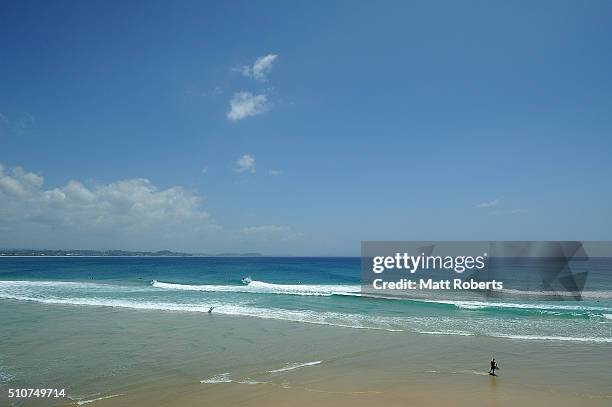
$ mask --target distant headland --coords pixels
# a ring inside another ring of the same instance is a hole
[[[0,256],[11,257],[22,257],[26,256],[31,257],[120,257],[259,257],[264,256],[260,253],[255,252],[243,253],[219,253],[215,254],[207,253],[196,253],[178,252],[166,250],[154,251],[137,251],[115,250],[91,250],[87,249],[83,250],[45,249],[0,249]]]

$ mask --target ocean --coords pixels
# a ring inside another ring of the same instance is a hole
[[[77,403],[109,396],[119,399],[148,380],[162,380],[166,383],[232,384],[286,383],[269,379],[296,371],[313,371],[327,365],[344,378],[358,361],[388,376],[402,371],[403,377],[461,372],[485,373],[489,356],[494,352],[515,361],[530,354],[523,364],[539,371],[533,360],[552,360],[586,380],[588,396],[608,398],[606,374],[612,372],[609,356],[612,349],[612,278],[606,261],[591,269],[580,302],[570,297],[553,301],[525,288],[509,286],[501,295],[485,297],[479,294],[443,292],[398,299],[361,295],[359,258],[239,258],[171,257],[11,258],[0,258],[0,391],[16,386],[50,385],[68,388],[71,402]],[[393,351],[410,345],[411,368],[397,364]],[[542,389],[555,383],[527,374],[532,385],[543,380]],[[553,372],[547,377],[567,381],[561,372]],[[382,366],[368,351],[375,352],[386,361]],[[11,405],[30,405],[22,400],[11,400]],[[462,349],[462,355],[452,353],[447,347]],[[433,344],[446,348],[436,355]]]

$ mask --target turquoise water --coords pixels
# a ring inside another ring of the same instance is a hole
[[[579,391],[594,397],[609,397],[609,353],[612,342],[612,302],[609,275],[605,261],[590,271],[582,300],[550,301],[521,285],[522,279],[494,298],[472,293],[434,292],[418,298],[387,299],[360,296],[360,260],[356,258],[0,258],[0,388],[40,385],[67,388],[73,400],[85,400],[121,394],[137,394],[135,387],[144,386],[149,393],[160,386],[181,385],[212,386],[224,383],[248,386],[267,381],[279,386],[305,386],[311,378],[298,376],[315,372],[323,389],[345,376],[347,383],[363,383],[363,368],[377,376],[381,388],[393,380],[456,380],[456,375],[480,377],[492,353],[502,359],[504,380],[546,391],[579,384]],[[15,400],[10,405],[30,405]]]
[[[531,294],[539,292],[508,288],[495,298],[469,293],[437,292],[410,299],[394,300],[360,296],[360,263],[358,258],[77,258],[1,258],[0,263],[0,298],[49,304],[81,306],[99,306],[206,313],[212,306],[215,313],[364,329],[412,332],[435,335],[488,336],[514,339],[606,343],[612,343],[612,284],[606,262],[591,270],[582,301],[550,301]],[[516,280],[517,271],[510,275]]]

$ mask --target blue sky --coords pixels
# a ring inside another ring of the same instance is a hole
[[[468,2],[155,2],[60,2],[2,1],[0,11],[0,247],[171,249],[208,252],[245,251],[293,255],[358,255],[360,240],[427,239],[611,239],[612,53],[612,3],[606,1]]]

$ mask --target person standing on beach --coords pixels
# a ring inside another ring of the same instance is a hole
[[[496,364],[495,358],[492,358],[491,362],[490,363],[490,369],[489,374],[494,375],[495,375],[495,370],[498,369],[497,362]]]

